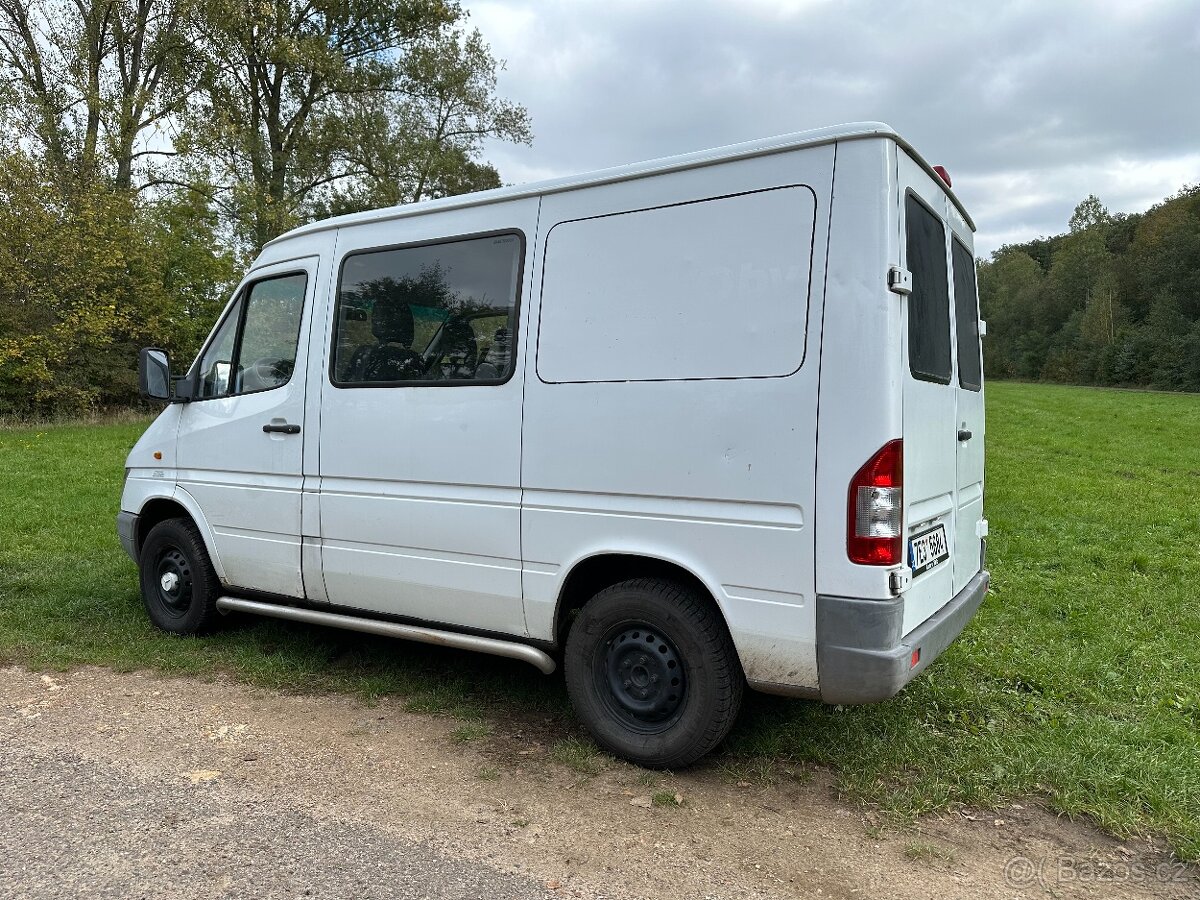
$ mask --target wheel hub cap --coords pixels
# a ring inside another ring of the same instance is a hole
[[[191,602],[191,568],[187,558],[178,548],[168,548],[159,558],[156,573],[158,577],[159,597],[166,608],[177,614],[185,613]]]
[[[616,627],[609,633],[602,658],[597,660],[597,679],[607,687],[611,704],[630,726],[637,730],[651,733],[667,726],[682,705],[686,689],[683,666],[674,646],[660,630],[643,624],[633,623]]]

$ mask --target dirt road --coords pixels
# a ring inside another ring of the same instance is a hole
[[[589,777],[550,760],[544,744],[514,736],[462,746],[451,741],[454,720],[411,714],[387,703],[368,708],[349,698],[284,695],[230,683],[175,680],[94,669],[50,675],[3,668],[0,678],[0,897],[156,897],[717,898],[818,897],[849,898],[1200,897],[1200,880],[1142,842],[1119,843],[1080,823],[1057,819],[1030,801],[998,811],[962,811],[928,818],[912,829],[882,828],[876,814],[838,798],[827,775],[785,784],[731,784],[713,771],[656,776],[618,762]]]

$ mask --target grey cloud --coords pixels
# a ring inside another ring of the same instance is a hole
[[[947,164],[980,227],[977,251],[985,255],[997,241],[1062,231],[1076,202],[1094,191],[1115,210],[1137,208],[1183,186],[1168,180],[1200,181],[1200,14],[1194,3],[910,3],[850,2],[771,3],[663,2],[473,3],[476,22],[508,65],[500,90],[529,107],[537,136],[532,149],[489,145],[488,154],[508,181],[570,173],[846,121],[879,120],[892,124],[933,161]],[[1020,179],[1031,197],[1016,208],[994,192]],[[1122,160],[1165,173],[1160,183],[1132,177]]]

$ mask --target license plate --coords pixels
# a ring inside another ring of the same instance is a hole
[[[909,564],[914,576],[918,575],[935,567],[949,558],[949,552],[944,525],[939,525],[911,538],[909,542]]]

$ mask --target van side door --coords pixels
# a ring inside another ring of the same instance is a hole
[[[320,554],[326,594],[330,604],[425,621],[520,635],[526,634],[522,600],[520,525],[523,326],[521,298],[527,291],[526,249],[536,233],[538,200],[534,198],[494,207],[478,207],[340,229],[327,364],[322,375],[320,454]]]
[[[177,490],[190,495],[206,520],[227,586],[292,597],[304,597],[301,561],[302,450],[305,437],[304,395],[308,345],[308,321],[318,280],[319,258],[306,257],[255,269],[241,286],[190,371],[194,399],[181,407],[177,448]]]

